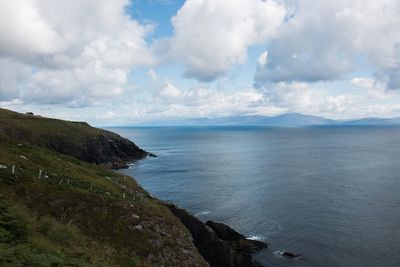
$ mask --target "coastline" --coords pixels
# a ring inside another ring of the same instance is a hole
[[[1,184],[0,197],[5,212],[15,219],[12,222],[21,226],[26,234],[22,238],[11,228],[4,228],[0,223],[0,231],[6,231],[8,238],[0,239],[0,243],[5,242],[11,251],[18,250],[18,241],[35,248],[18,257],[7,258],[8,261],[30,266],[37,255],[48,254],[50,263],[64,263],[71,260],[90,261],[105,261],[110,266],[131,261],[135,262],[141,266],[169,266],[254,267],[260,265],[252,260],[251,254],[268,246],[265,243],[249,240],[228,226],[212,222],[203,223],[191,214],[175,205],[153,197],[130,176],[117,174],[116,169],[126,168],[128,162],[156,156],[140,148],[130,140],[112,132],[95,128],[85,123],[67,121],[23,114],[0,109],[0,142]],[[69,242],[64,243],[44,230],[49,219],[54,227],[69,229],[74,226],[75,232],[71,234]],[[90,251],[111,247],[113,252],[105,255],[93,255]],[[74,252],[80,245],[85,241],[83,258],[75,259]],[[44,250],[39,241],[43,239],[49,244]],[[145,194],[151,199],[147,201],[142,199]],[[59,258],[50,258],[51,255],[63,255]],[[54,247],[61,247],[60,251],[54,251]],[[73,217],[73,222],[65,219]],[[27,221],[23,218],[36,218]]]
[[[191,233],[195,245],[205,260],[209,263],[211,267],[227,266],[232,267],[259,267],[264,266],[253,259],[252,254],[268,247],[266,243],[260,241],[248,239],[244,236],[225,224],[208,221],[205,223],[202,222],[189,212],[172,203],[164,202],[164,203],[169,209],[182,223]]]
[[[139,184],[138,184],[146,192],[148,197],[155,199],[170,210],[173,215],[178,219],[191,234],[194,244],[202,257],[212,267],[219,267],[223,266],[230,267],[262,267],[263,265],[253,259],[252,255],[255,253],[268,248],[268,244],[264,242],[247,238],[229,226],[225,224],[211,221],[203,222],[196,217],[195,215],[180,207],[175,203],[169,202],[156,198]],[[130,176],[134,181],[136,181],[134,177]]]

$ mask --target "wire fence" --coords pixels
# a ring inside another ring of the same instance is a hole
[[[0,174],[5,174],[0,176],[0,182],[16,183],[28,180],[35,180],[45,184],[49,184],[61,187],[72,187],[91,192],[95,194],[106,195],[112,197],[129,201],[134,201],[145,205],[149,203],[149,196],[147,193],[138,191],[126,183],[126,180],[132,178],[124,176],[106,176],[103,178],[122,190],[118,193],[113,193],[103,189],[95,184],[68,176],[69,175],[61,175],[54,173],[49,173],[44,170],[31,170],[23,166],[12,165],[8,166],[0,164]]]

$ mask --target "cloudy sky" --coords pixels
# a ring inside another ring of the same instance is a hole
[[[0,107],[7,108],[23,112],[30,111],[48,116],[76,120],[84,120],[97,125],[135,124],[145,121],[160,121],[185,117],[216,117],[247,114],[272,115],[289,112],[298,112],[334,118],[354,118],[371,116],[388,117],[400,116],[400,0],[339,0],[331,1],[309,0],[126,0],[71,0],[65,1],[43,0],[0,0]]]

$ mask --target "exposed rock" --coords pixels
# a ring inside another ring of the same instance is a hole
[[[214,230],[217,235],[221,240],[230,241],[230,243],[233,248],[250,254],[259,251],[259,250],[267,248],[267,244],[261,241],[255,240],[246,239],[243,235],[239,233],[227,225],[222,223],[218,223],[211,221],[207,221],[206,224]]]
[[[143,230],[143,226],[139,224],[135,226],[134,225],[133,229],[136,230],[142,231]]]
[[[235,240],[244,239],[245,237],[237,232],[233,229],[226,225],[222,223],[218,223],[211,221],[207,221],[206,224],[207,225],[212,228],[220,239],[227,241],[233,241]]]
[[[292,258],[296,258],[300,256],[299,254],[293,253],[288,251],[284,251],[280,253],[283,257],[284,256]]]
[[[104,133],[94,136],[89,137],[81,148],[76,151],[76,157],[82,160],[93,163],[100,164],[111,162],[113,169],[128,168],[127,162],[147,157],[149,153],[141,149],[135,144],[127,139],[115,134],[104,131]]]
[[[120,161],[116,161],[112,162],[112,169],[127,169],[129,167],[126,162],[122,161],[118,160]]]
[[[226,225],[212,222],[208,222],[205,224],[189,213],[173,204],[166,204],[173,214],[179,218],[184,225],[188,228],[192,235],[194,243],[204,258],[210,265],[212,267],[257,267],[261,265],[253,260],[251,254],[257,251],[267,247],[267,244],[259,241],[249,240]]]
[[[158,156],[150,152],[148,152],[147,156],[150,157],[156,157]]]
[[[155,155],[139,148],[136,144],[129,140],[109,131],[92,127],[85,122],[73,122],[34,116],[32,112],[26,115],[1,109],[4,114],[0,118],[0,134],[4,134],[12,139],[24,141],[34,145],[51,149],[87,162],[96,164],[115,169],[128,168],[127,162],[149,157],[155,157]],[[31,127],[37,123],[41,127]]]

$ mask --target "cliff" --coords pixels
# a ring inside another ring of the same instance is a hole
[[[151,198],[132,178],[120,175],[112,171],[71,157],[54,151],[11,139],[0,133],[0,266],[156,266],[188,266],[209,266],[193,243],[190,232],[159,200]]]
[[[47,118],[31,114],[23,114],[3,109],[0,109],[0,133],[1,133],[13,139],[27,142],[34,145],[54,150],[61,153],[66,154],[87,162],[104,165],[107,167],[116,169],[120,168],[127,167],[126,162],[143,158],[154,155],[141,149],[133,142],[114,133],[104,130],[92,127],[88,124],[84,122],[74,122]]]
[[[194,244],[190,232],[159,200],[152,198],[130,177],[124,176],[92,163],[112,163],[145,157],[148,153],[140,149],[133,143],[113,133],[91,127],[85,123],[70,122],[39,117],[32,115],[25,115],[1,109],[0,114],[0,266],[172,266],[208,266]]]
[[[173,214],[178,217],[181,221],[190,231],[193,237],[194,243],[204,258],[210,265],[212,267],[258,267],[262,265],[252,259],[252,254],[263,249],[267,248],[267,244],[260,241],[246,239],[245,237],[226,225],[221,223],[217,223],[210,221],[206,222],[205,224],[186,211],[173,204],[166,204]]]
[[[22,114],[0,109],[0,266],[166,266],[199,267],[203,266],[220,267],[254,267],[260,265],[253,261],[251,254],[267,247],[264,243],[247,239],[226,225],[212,222],[203,223],[189,213],[172,204],[166,203],[152,197],[130,177],[121,175],[99,165],[118,167],[128,160],[137,159],[150,155],[128,140],[110,132],[94,128],[85,123],[73,122],[44,118],[28,114]]]

